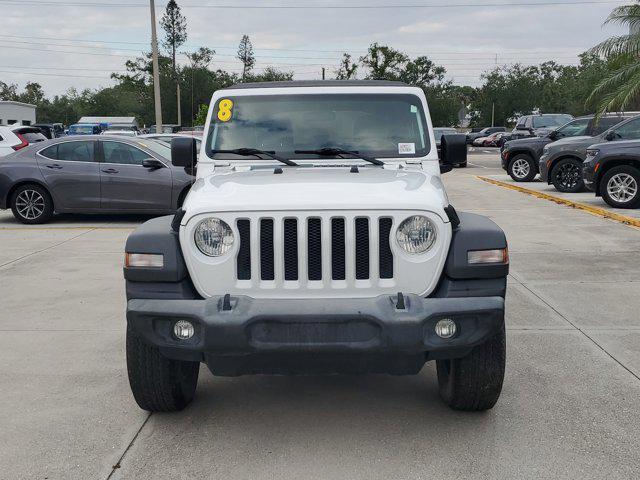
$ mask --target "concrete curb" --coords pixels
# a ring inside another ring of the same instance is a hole
[[[605,209],[584,204],[558,197],[535,190],[504,182],[490,178],[481,176],[476,176],[476,178],[485,182],[516,191],[527,194],[559,204],[584,211],[592,215],[613,220],[634,228],[640,228],[640,219],[635,218],[611,212]]]

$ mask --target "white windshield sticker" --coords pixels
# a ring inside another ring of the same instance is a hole
[[[415,154],[415,143],[399,143],[398,146],[398,153],[401,154]]]

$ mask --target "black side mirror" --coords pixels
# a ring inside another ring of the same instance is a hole
[[[556,131],[552,131],[548,134],[548,138],[552,140],[554,140],[558,139],[559,133]]]
[[[171,157],[173,165],[179,167],[194,167],[197,162],[197,149],[196,140],[192,137],[181,137],[179,138],[173,138],[171,142]]]
[[[604,137],[606,141],[613,141],[616,137],[616,135],[614,131],[609,131]]]
[[[462,134],[457,134],[453,135],[444,135],[441,139],[441,173],[445,173],[451,170],[454,165],[465,164],[467,161],[467,149],[466,136]]]
[[[164,164],[160,161],[154,158],[148,158],[143,160],[142,165],[144,167],[152,170],[156,170],[164,167]]]

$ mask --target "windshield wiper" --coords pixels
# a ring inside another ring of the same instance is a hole
[[[360,158],[375,165],[384,165],[384,162],[374,158],[360,154],[358,151],[351,151],[333,147],[327,147],[314,150],[295,150],[294,153],[299,154],[314,154],[322,156],[332,156],[351,155],[349,156]]]
[[[216,150],[211,150],[212,154],[222,153],[233,154],[243,156],[255,156],[259,158],[263,155],[276,160],[285,164],[289,166],[298,166],[298,164],[288,159],[276,155],[274,151],[269,151],[252,148],[239,148],[237,149],[232,149],[224,150],[220,149]]]

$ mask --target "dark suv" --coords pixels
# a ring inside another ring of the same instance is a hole
[[[567,114],[533,114],[520,117],[510,135],[510,139],[512,140],[534,136],[545,136],[552,131],[572,120],[574,116]]]
[[[539,170],[542,181],[553,185],[558,191],[571,193],[581,191],[585,188],[582,176],[583,166],[588,147],[594,144],[623,140],[640,140],[640,114],[621,122],[595,137],[583,136],[566,138],[545,146],[539,162]]]
[[[501,150],[501,160],[502,168],[517,182],[531,182],[539,172],[539,160],[546,145],[565,138],[583,136],[597,136],[609,128],[630,117],[615,114],[603,117],[596,123],[593,116],[583,116],[575,119],[541,137],[536,136],[507,141]]]
[[[607,204],[615,208],[640,208],[640,140],[629,140],[627,141],[610,142],[591,145],[587,151],[587,156],[583,164],[583,181],[588,190],[595,191],[596,196],[601,196]]]

